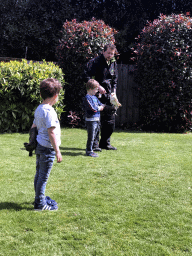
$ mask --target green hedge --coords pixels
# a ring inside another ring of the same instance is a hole
[[[29,62],[28,64],[26,60],[22,60],[21,62],[17,61],[4,62],[0,62],[0,127],[0,132],[17,132],[28,131],[32,125],[34,114],[36,107],[40,104],[41,100],[39,88],[40,82],[44,79],[52,77],[59,80],[64,86],[64,77],[62,71],[58,66],[53,63],[48,63],[44,61],[41,63],[36,62],[36,63]],[[60,95],[60,99],[56,105],[54,106],[59,117],[60,117],[64,107],[63,103],[64,97],[64,91],[62,88]]]

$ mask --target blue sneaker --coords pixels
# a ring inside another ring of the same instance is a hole
[[[48,195],[47,197],[46,195],[45,200],[48,205],[57,205],[57,202],[49,197]],[[31,204],[35,205],[36,204],[35,201]]]
[[[97,157],[98,157],[98,154],[97,154],[93,152],[88,152],[90,153],[86,153],[86,156]]]
[[[36,211],[44,211],[42,210],[54,211],[58,210],[58,206],[56,205],[52,205],[44,204],[46,205],[36,204],[35,202],[34,209]]]
[[[50,196],[46,196],[45,198],[46,202],[48,205],[53,205],[51,206],[57,205],[57,202],[49,197]]]

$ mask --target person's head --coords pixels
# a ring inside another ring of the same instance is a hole
[[[91,79],[87,82],[86,87],[87,91],[90,95],[94,95],[98,92],[99,84],[96,80],[92,79]]]
[[[60,83],[57,79],[51,78],[47,78],[49,79],[44,79],[40,84],[40,92],[41,96],[43,99],[44,100],[48,98],[51,98],[56,95],[59,95],[59,93],[62,87]]]
[[[104,57],[107,61],[111,60],[114,56],[116,51],[116,46],[112,44],[107,44],[104,46],[103,53]]]

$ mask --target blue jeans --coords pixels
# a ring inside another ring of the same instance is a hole
[[[55,153],[54,149],[50,148],[48,148],[41,146],[38,142],[36,149],[36,174],[34,180],[35,197],[35,201],[37,204],[41,204],[43,205],[46,203],[45,198],[45,192],[47,181],[51,171],[55,157]]]
[[[99,121],[86,121],[86,123],[88,135],[86,150],[86,154],[87,153],[93,152],[93,146],[95,138],[99,130]]]

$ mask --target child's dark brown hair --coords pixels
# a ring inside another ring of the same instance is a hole
[[[50,98],[57,94],[59,94],[60,91],[62,87],[60,82],[56,79],[52,78],[47,78],[49,79],[44,79],[40,84],[40,91],[41,97],[45,100],[46,98]]]

